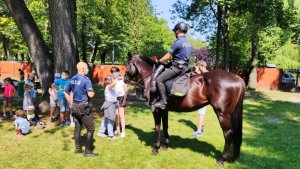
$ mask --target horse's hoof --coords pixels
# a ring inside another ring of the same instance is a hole
[[[161,148],[162,150],[167,151],[168,150],[168,146],[167,145],[163,145]]]
[[[153,149],[151,153],[153,155],[157,155],[159,153],[157,149]]]
[[[224,161],[222,160],[218,160],[216,164],[217,166],[223,168],[224,166]]]

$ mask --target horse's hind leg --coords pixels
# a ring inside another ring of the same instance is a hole
[[[223,153],[221,159],[219,159],[217,163],[222,167],[225,161],[230,161],[231,155],[232,153],[230,152],[232,143],[232,139],[231,122],[231,118],[230,114],[228,117],[228,113],[222,113],[215,108],[214,109],[215,111],[219,120],[220,125],[223,131],[225,142]]]
[[[169,140],[168,125],[168,111],[162,111],[162,115],[163,129],[165,139],[165,143],[162,148],[165,150],[167,150],[169,146]]]
[[[231,118],[229,117],[218,116],[219,121],[222,129],[223,131],[225,142],[224,148],[222,156],[220,160],[218,160],[218,164],[223,165],[224,162],[227,161],[231,161],[232,151],[231,153],[232,139],[232,133],[233,135],[231,128]]]
[[[157,108],[153,113],[153,115],[155,123],[155,130],[156,138],[156,142],[154,146],[154,149],[152,150],[152,154],[155,155],[158,153],[158,149],[160,148],[160,134],[161,120],[162,117],[161,116],[162,111],[161,113]]]

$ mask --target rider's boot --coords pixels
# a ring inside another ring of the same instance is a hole
[[[165,67],[163,65],[159,65],[157,69],[153,72],[151,79],[150,86],[151,86],[150,90],[153,94],[154,93],[157,91],[156,84],[156,79],[158,76],[159,75],[164,71]]]
[[[152,106],[155,108],[159,108],[163,110],[167,109],[166,108],[167,102],[166,90],[164,84],[159,84],[158,86],[160,93],[161,98],[159,102],[156,103]]]

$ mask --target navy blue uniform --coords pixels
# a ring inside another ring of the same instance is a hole
[[[89,78],[80,74],[77,74],[70,79],[70,83],[66,86],[65,91],[65,92],[69,94],[73,91],[73,104],[71,108],[74,119],[75,124],[74,137],[76,149],[75,153],[82,152],[81,147],[79,139],[80,139],[82,125],[86,125],[85,126],[87,130],[86,139],[86,147],[85,154],[91,154],[92,152],[92,148],[91,150],[92,145],[93,135],[95,128],[93,122],[93,118],[90,112],[91,108],[91,107],[89,103],[88,92],[89,92],[93,91],[92,84]]]
[[[187,64],[189,63],[189,59],[191,52],[192,48],[190,43],[186,37],[184,36],[180,36],[174,41],[170,50],[169,51],[173,56],[172,61],[185,61],[183,62]]]
[[[88,101],[87,91],[88,92],[93,91],[92,84],[89,78],[85,76],[78,74],[74,76],[70,79],[70,81],[69,85],[65,88],[65,92],[70,93],[72,90],[73,92],[73,100],[77,102]]]
[[[172,60],[172,66],[168,69],[167,69],[158,76],[156,80],[157,82],[157,86],[158,86],[161,97],[161,101],[163,101],[165,105],[166,103],[166,91],[165,87],[164,82],[181,74],[186,71],[188,67],[189,59],[191,52],[191,45],[185,36],[179,36],[173,43],[171,48],[169,52],[173,55]]]

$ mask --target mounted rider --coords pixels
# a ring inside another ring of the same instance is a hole
[[[186,34],[188,29],[188,25],[183,22],[179,22],[181,23],[176,24],[173,30],[176,36],[176,40],[173,43],[171,48],[168,53],[163,56],[158,62],[158,63],[162,63],[166,62],[171,59],[171,64],[170,68],[165,69],[164,65],[163,64],[159,64],[158,68],[156,69],[152,75],[151,82],[151,92],[156,92],[156,84],[158,88],[160,93],[160,101],[155,103],[152,108],[157,108],[166,109],[167,102],[166,89],[164,83],[166,81],[184,73],[188,68],[189,60],[192,48],[190,43],[186,37],[185,34]]]

